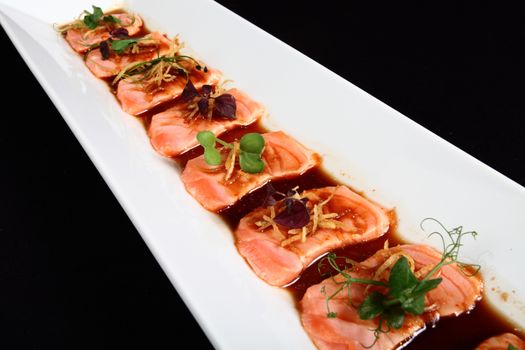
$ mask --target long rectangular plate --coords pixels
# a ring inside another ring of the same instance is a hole
[[[503,312],[521,326],[525,326],[525,279],[513,277],[524,275],[520,258],[525,255],[524,227],[525,189],[428,131],[330,71],[214,2],[205,0],[135,0],[122,4],[107,0],[96,2],[105,9],[123,6],[143,16],[150,29],[163,31],[172,36],[179,33],[201,59],[220,69],[250,96],[266,104],[270,114],[264,123],[273,130],[282,129],[324,156],[324,167],[340,180],[362,191],[371,198],[388,207],[395,207],[399,217],[399,230],[409,240],[437,245],[437,241],[429,241],[418,226],[423,218],[433,216],[451,226],[463,225],[480,233],[478,240],[465,246],[463,252],[470,261],[482,264],[489,298]],[[287,292],[261,282],[237,253],[230,230],[217,216],[204,210],[186,193],[179,177],[180,171],[174,162],[160,157],[152,149],[142,124],[136,119],[124,113],[103,82],[93,77],[79,58],[54,30],[52,24],[66,22],[92,4],[85,1],[0,0],[0,21],[22,56],[102,175],[168,276],[214,345],[223,349],[313,349],[313,345],[302,328],[293,300]],[[515,291],[505,303],[497,293]],[[309,87],[299,91],[296,86]]]

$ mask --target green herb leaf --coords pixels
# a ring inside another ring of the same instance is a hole
[[[364,320],[374,319],[375,318],[384,312],[385,308],[383,303],[387,299],[384,295],[376,291],[374,291],[368,295],[358,309],[359,317]]]
[[[98,21],[103,15],[103,12],[101,8],[96,6],[92,6],[93,10],[93,15],[94,19]]]
[[[406,257],[402,256],[395,264],[392,269],[390,273],[389,284],[389,294],[395,298],[399,298],[410,292],[419,282],[411,270]]]
[[[241,169],[246,172],[251,173],[259,173],[263,171],[265,165],[261,158],[262,153],[265,145],[265,141],[261,134],[257,133],[248,133],[243,136],[240,141],[240,152],[239,161]]]
[[[139,41],[136,39],[124,39],[122,40],[113,40],[111,44],[112,49],[115,53],[120,54],[125,50],[131,46],[137,43]]]
[[[442,282],[442,278],[435,278],[437,279],[425,280],[420,281],[416,287],[413,291],[414,294],[425,294],[434,289]]]
[[[114,16],[110,15],[107,15],[103,17],[103,21],[106,22],[110,23],[121,24],[122,22],[121,20]]]
[[[205,150],[204,157],[207,164],[216,166],[221,164],[222,160],[221,153],[220,155],[219,151],[214,148],[206,148]]]
[[[405,316],[405,312],[402,308],[396,307],[392,308],[385,312],[386,319],[387,321],[387,325],[392,328],[397,329],[401,328],[403,325],[404,320]]]
[[[421,315],[424,311],[424,305],[425,295],[415,297],[411,297],[403,301],[401,306],[403,310],[414,315]]]
[[[197,134],[197,139],[200,144],[204,147],[214,147],[216,141],[216,137],[215,136],[212,132],[208,131],[202,131]]]
[[[103,16],[103,12],[101,8],[96,6],[92,6],[93,10],[93,13],[87,12],[89,11],[84,11],[85,15],[83,19],[84,24],[90,29],[92,30],[96,28],[99,24],[99,19]]]
[[[204,149],[204,158],[206,163],[210,165],[220,165],[222,160],[220,153],[215,147],[216,140],[217,140],[215,136],[212,132],[208,131],[202,131],[197,134],[197,139],[198,141]]]
[[[508,350],[520,350],[512,344],[509,344],[508,346]]]
[[[265,166],[264,162],[261,159],[260,154],[249,153],[241,151],[239,158],[239,163],[242,170],[248,173],[252,173],[253,174],[262,172]]]
[[[243,136],[240,141],[240,150],[250,153],[259,154],[262,152],[265,145],[265,141],[261,134],[257,133],[248,133]]]

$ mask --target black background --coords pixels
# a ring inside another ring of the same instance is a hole
[[[204,349],[211,347],[140,237],[71,132],[10,43],[2,34],[3,108],[0,130],[0,342],[1,349],[25,349],[180,348],[183,339],[189,340],[191,348]],[[368,2],[366,7],[357,3],[329,1],[312,3],[298,2],[284,6],[284,1],[245,1],[219,1],[239,14],[327,67],[457,146],[519,183],[525,186],[525,144],[522,125],[524,113],[524,64],[522,47],[525,43],[525,22],[519,9],[471,2],[447,6],[442,2],[426,3]],[[319,93],[330,93],[320,86]]]

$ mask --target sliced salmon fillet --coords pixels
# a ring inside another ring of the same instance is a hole
[[[269,181],[288,177],[297,176],[316,166],[320,163],[319,156],[299,143],[294,139],[281,131],[264,133],[265,147],[261,157],[265,165],[264,170],[257,174],[249,174],[238,169],[234,170],[232,177],[226,183],[224,180],[226,172],[224,166],[214,167],[207,164],[202,156],[196,157],[188,162],[181,176],[183,182],[187,190],[202,206],[211,211],[218,211],[232,205],[249,192],[261,187]]]
[[[65,39],[76,52],[83,53],[87,52],[90,47],[110,38],[110,33],[106,27],[99,27],[93,30],[85,29],[69,29],[66,33]],[[127,29],[129,37],[139,33],[143,26],[143,20],[138,16],[124,13],[111,14],[122,21],[122,25],[116,25],[116,28],[122,27]]]
[[[160,88],[151,91],[139,82],[135,82],[131,79],[123,79],[118,83],[117,92],[117,97],[124,111],[133,115],[137,115],[146,111],[162,103],[173,100],[181,95],[186,83],[184,76],[180,76],[179,78],[169,82],[163,82]],[[214,85],[218,84],[223,74],[219,71],[208,67],[208,72],[194,70],[190,73],[189,77],[196,88],[199,89],[204,85]]]
[[[125,67],[135,62],[149,61],[168,53],[170,49],[170,40],[160,33],[154,32],[147,35],[152,39],[158,41],[159,45],[152,46],[148,46],[141,48],[140,52],[133,54],[125,54],[119,55],[112,52],[108,59],[103,59],[100,49],[95,49],[91,51],[86,55],[85,60],[86,65],[95,76],[99,78],[107,78],[115,76]]]
[[[511,333],[505,333],[498,336],[492,337],[482,342],[475,350],[508,350],[510,345],[512,345],[516,348],[520,350],[525,350],[525,342],[517,336]]]
[[[330,311],[336,313],[336,318],[327,318],[327,311],[326,296],[330,296],[341,286],[336,283],[344,281],[343,275],[337,275],[309,288],[306,292],[301,302],[301,318],[304,328],[319,349],[364,349],[375,341],[372,330],[377,327],[377,320],[361,320],[354,305],[358,305],[362,303],[366,295],[366,286],[355,283],[351,285],[349,291],[345,290],[337,294],[330,302]],[[430,310],[425,314],[418,316],[407,314],[402,329],[392,329],[387,333],[382,334],[371,349],[395,349],[400,344],[408,341],[425,328],[425,321],[434,320],[444,316],[457,315],[473,308],[476,301],[480,299],[482,291],[482,282],[479,276],[470,277],[462,272],[456,264],[450,264],[441,269],[440,277],[443,279],[437,288],[427,293],[425,303]],[[368,259],[361,263],[352,271],[347,273],[353,277],[358,278],[371,279],[379,267],[391,256],[397,253],[402,253],[411,257],[415,264],[415,271],[424,270],[438,263],[441,258],[441,254],[432,248],[424,245],[404,245],[381,250]],[[351,303],[347,300],[350,294]]]
[[[162,156],[172,157],[176,156],[197,146],[198,144],[196,137],[199,132],[204,130],[208,130],[212,132],[217,136],[227,131],[239,126],[246,126],[251,124],[258,120],[263,114],[265,109],[263,105],[250,99],[247,95],[237,89],[230,89],[224,92],[231,95],[235,98],[236,104],[236,119],[213,119],[199,118],[187,121],[185,117],[188,114],[187,103],[182,102],[167,110],[152,117],[148,132],[153,146]]]
[[[301,319],[303,326],[316,346],[321,350],[352,349],[361,350],[368,349],[381,350],[396,349],[398,345],[409,340],[419,332],[425,328],[425,323],[422,317],[407,315],[401,329],[392,329],[387,333],[382,333],[376,343],[373,330],[377,327],[377,321],[360,319],[357,309],[348,303],[348,293],[344,291],[337,294],[330,302],[330,311],[337,313],[335,318],[327,318],[327,309],[325,296],[323,291],[329,296],[335,293],[339,287],[331,277],[319,284],[310,287],[305,294],[301,302]],[[364,288],[354,284],[351,288],[352,303],[359,305],[364,299]],[[336,276],[335,281],[342,281],[341,276]],[[357,274],[350,274],[355,277],[365,277]]]
[[[335,213],[339,215],[337,220],[345,227],[332,228],[318,228],[314,233],[307,235],[305,241],[298,240],[282,247],[283,238],[275,235],[271,226],[262,231],[256,224],[262,219],[263,215],[270,216],[269,208],[261,208],[257,209],[243,218],[235,232],[237,246],[239,251],[260,278],[272,285],[283,286],[295,280],[302,272],[309,265],[320,256],[331,250],[354,244],[360,243],[377,238],[387,232],[390,224],[388,216],[382,208],[352,191],[347,186],[336,186],[305,191],[301,196],[308,198],[307,206],[310,211],[313,205],[331,198],[323,208],[324,213]],[[281,227],[279,231],[286,232],[286,229]]]

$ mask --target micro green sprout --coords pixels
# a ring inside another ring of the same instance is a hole
[[[204,155],[206,163],[210,165],[216,166],[221,164],[221,156],[219,151],[215,147],[217,140],[215,136],[212,132],[208,131],[202,131],[198,133],[197,138],[198,141],[204,149]]]
[[[204,148],[204,158],[207,164],[215,166],[220,165],[222,161],[221,158],[220,153],[215,147],[216,143],[218,143],[224,147],[230,149],[230,156],[227,158],[235,159],[236,155],[231,153],[237,150],[238,148],[239,164],[242,171],[253,174],[262,172],[265,166],[261,157],[265,144],[264,138],[258,133],[247,133],[240,139],[238,147],[233,143],[226,142],[218,138],[210,131],[200,131],[197,136],[198,143]],[[235,162],[231,162],[232,164],[228,167],[233,167]]]

